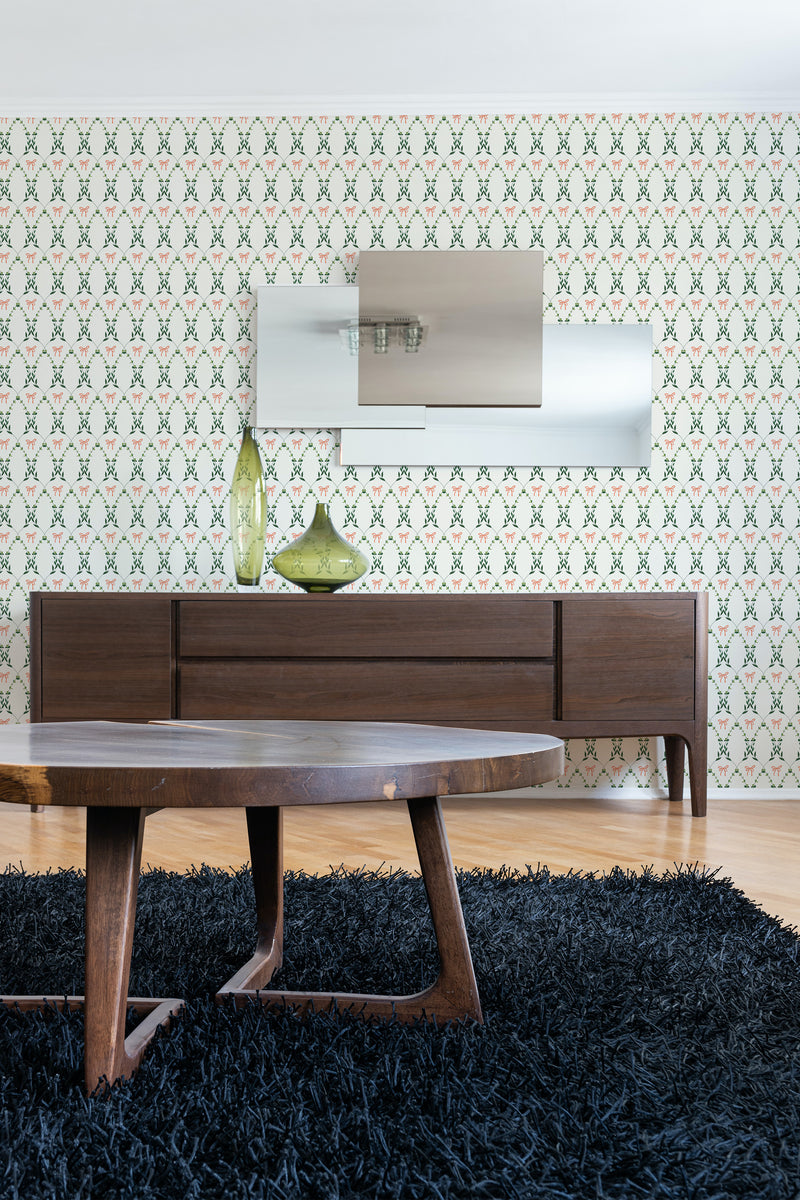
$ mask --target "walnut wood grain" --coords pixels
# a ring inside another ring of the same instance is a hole
[[[246,809],[248,837],[255,898],[257,929],[257,941],[253,955],[220,990],[219,995],[263,988],[282,963],[284,898],[283,893],[282,809],[276,808]]]
[[[85,1009],[85,1082],[89,1093],[134,1073],[158,1028],[169,1024],[172,1016],[184,1006],[179,998],[131,998],[127,997],[145,810],[95,807],[87,811],[86,848],[86,872],[85,997],[21,996],[1,996],[0,1002],[27,1011],[47,1007]],[[126,1038],[125,1023],[129,1007],[146,1015]]]
[[[553,664],[527,660],[450,660],[352,659],[228,660],[181,661],[179,668],[179,717],[200,718],[214,715],[271,719],[325,719],[335,714],[338,719],[439,723],[478,724],[489,720],[501,727],[514,720],[528,726],[554,717],[555,685]]]
[[[160,1025],[165,1024],[182,1005],[182,1001],[174,999],[157,1002],[147,1018],[126,1039],[125,1024],[128,1002],[127,997],[145,814],[143,809],[93,808],[87,809],[86,898],[85,1075],[87,1088],[91,1091],[97,1087],[131,1075],[138,1067],[147,1045]]]
[[[31,682],[33,721],[104,719],[139,720],[170,716],[172,709],[172,611],[167,597],[152,595],[119,595],[110,606],[106,596],[64,594],[56,597],[36,593],[31,603],[31,638],[33,647]]]
[[[270,597],[265,611],[262,597],[225,597],[210,605],[203,597],[178,601],[178,656],[197,657],[403,658],[551,658],[554,654],[554,603],[523,595],[501,596],[317,596],[300,595],[285,597]]]
[[[587,721],[600,712],[615,720],[635,720],[645,714],[651,719],[694,720],[695,660],[694,599],[689,596],[676,596],[669,600],[650,600],[646,597],[595,597],[592,604],[575,603],[569,596],[562,604],[562,719]]]
[[[109,807],[232,807],[322,804],[456,794],[530,786],[559,776],[563,770],[563,744],[555,738],[527,734],[367,722],[215,721],[212,728],[203,722],[160,722],[145,726],[102,721],[0,727],[0,800],[30,803]]]

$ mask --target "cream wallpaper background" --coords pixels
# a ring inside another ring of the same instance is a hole
[[[800,115],[796,113],[608,113],[403,116],[4,118],[0,126],[0,721],[28,719],[28,590],[228,590],[234,588],[228,526],[229,485],[243,424],[254,414],[255,288],[265,283],[355,282],[359,248],[543,248],[546,321],[650,321],[655,329],[653,449],[651,469],[341,469],[332,430],[259,431],[269,495],[268,553],[308,525],[317,497],[330,503],[334,524],[365,547],[373,564],[357,588],[370,591],[598,591],[706,589],[711,593],[709,782],[713,787],[798,788],[798,506]],[[571,743],[565,786],[659,786],[658,746],[620,739]],[[267,570],[264,590],[292,590]]]

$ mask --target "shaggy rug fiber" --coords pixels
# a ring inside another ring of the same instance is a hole
[[[345,1200],[492,1200],[634,1198],[793,1200],[800,1195],[800,971],[797,934],[762,913],[728,882],[686,868],[662,877],[614,871],[604,878],[480,871],[458,875],[486,1022],[407,1026],[318,1013],[304,1022],[291,1013],[217,1007],[208,997],[250,954],[255,934],[251,878],[204,868],[185,876],[151,871],[142,876],[130,993],[192,996],[186,1012],[152,1044],[136,1079],[88,1100],[81,1087],[82,1015],[0,1011],[0,1197],[4,1200],[239,1200]],[[286,960],[278,986],[396,992],[421,989],[435,977],[436,959],[423,885],[414,876],[340,871],[322,878],[286,875]],[[12,871],[0,876],[0,993],[81,992],[83,877],[72,871],[33,877]]]

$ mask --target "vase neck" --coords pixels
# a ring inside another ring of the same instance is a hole
[[[329,523],[326,505],[318,502],[316,505],[314,517],[312,521],[312,528],[318,528]]]

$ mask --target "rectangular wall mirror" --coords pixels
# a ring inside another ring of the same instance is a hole
[[[590,466],[649,466],[651,453],[652,368],[652,328],[648,325],[560,325],[543,326],[542,404],[540,408],[518,409],[499,407],[471,408],[427,408],[425,429],[396,429],[391,432],[368,429],[341,428],[341,461],[345,465],[383,465]]]
[[[372,316],[399,318],[386,337],[394,339],[394,357],[422,364],[425,356],[405,347],[408,338],[427,337],[423,308],[394,313],[371,313],[365,329],[357,286],[299,285],[258,288],[257,425],[268,428],[340,429],[340,457],[343,465],[623,466],[649,466],[651,450],[652,368],[652,326],[644,324],[546,324],[541,327],[541,406],[502,404],[499,386],[480,403],[485,382],[464,406],[452,403],[464,378],[464,356],[455,348],[449,365],[436,368],[450,381],[447,404],[413,403],[399,402],[396,391],[379,404],[359,402],[361,363],[374,356],[373,346],[360,344],[363,337],[375,338]],[[399,252],[368,252],[377,268],[380,259],[425,258],[426,254]],[[519,283],[520,254],[491,251],[492,259],[508,259]],[[452,252],[456,258],[483,259],[482,253]]]

